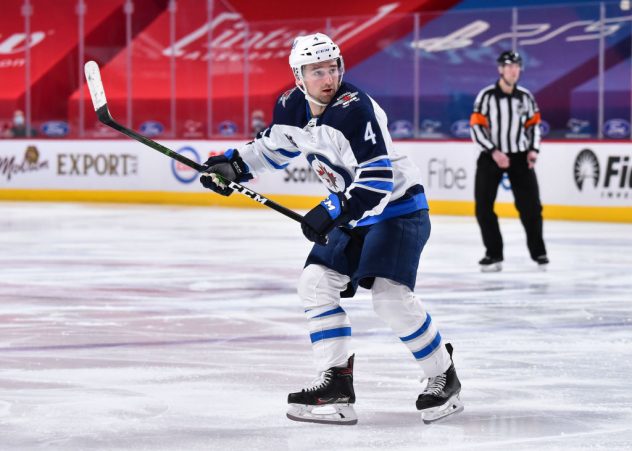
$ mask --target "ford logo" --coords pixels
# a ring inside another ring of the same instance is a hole
[[[163,133],[165,127],[159,122],[150,120],[143,122],[140,126],[139,131],[146,136],[150,137],[157,136]]]
[[[227,120],[222,122],[218,125],[218,128],[220,135],[225,136],[230,136],[235,135],[237,131],[237,127],[236,123]]]
[[[630,123],[623,119],[609,119],[604,125],[604,133],[607,137],[612,138],[618,139],[627,138],[630,136]]]
[[[549,135],[548,134],[550,131],[550,127],[549,123],[543,120],[539,123],[541,134],[543,136]]]
[[[47,136],[54,137],[62,137],[66,136],[69,132],[70,127],[67,122],[61,121],[48,121],[41,126],[41,132]]]
[[[470,129],[469,120],[464,119],[454,122],[451,127],[451,133],[455,136],[461,138],[470,138]]]

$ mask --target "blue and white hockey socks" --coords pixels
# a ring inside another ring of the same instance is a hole
[[[349,278],[332,270],[319,265],[309,265],[304,269],[299,282],[298,292],[304,304],[305,312],[309,325],[310,336],[316,365],[318,371],[324,371],[335,366],[344,366],[348,358],[349,345],[351,337],[351,327],[349,319],[346,313],[339,304],[340,300],[340,292],[346,288]]]
[[[421,367],[424,378],[436,376],[446,371],[451,363],[450,357],[442,343],[441,336],[434,325],[430,316],[425,310],[420,300],[416,298],[407,286],[382,278],[376,278],[372,289],[374,310],[388,324],[401,340],[410,350]]]

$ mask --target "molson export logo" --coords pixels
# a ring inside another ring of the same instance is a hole
[[[37,171],[48,168],[50,163],[46,160],[41,162],[39,159],[40,155],[36,146],[30,144],[26,150],[22,162],[18,163],[17,164],[15,156],[5,157],[0,157],[0,177],[6,178],[9,182],[14,175]]]
[[[208,60],[207,40],[208,32],[212,32],[211,48],[213,61],[241,61],[243,57],[243,50],[248,48],[248,59],[253,60],[266,60],[278,58],[287,58],[289,49],[295,36],[313,33],[300,28],[288,26],[263,31],[259,30],[248,31],[241,14],[232,12],[222,12],[215,17],[210,24],[207,23],[176,41],[173,46],[166,47],[161,54],[167,57],[174,56],[178,58],[189,60]],[[341,44],[379,22],[399,6],[399,2],[384,5],[378,8],[375,15],[367,20],[363,17],[345,22],[329,29],[329,35],[337,44]]]

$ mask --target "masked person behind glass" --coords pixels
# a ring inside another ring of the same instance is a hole
[[[266,128],[265,116],[263,110],[254,110],[251,114],[251,136],[255,137]]]
[[[9,130],[8,137],[16,138],[20,138],[30,136],[35,136],[37,133],[32,129],[27,130],[26,126],[24,113],[20,110],[16,110],[14,113],[12,125]]]

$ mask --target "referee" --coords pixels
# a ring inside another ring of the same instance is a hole
[[[496,83],[481,90],[476,98],[470,121],[472,138],[481,151],[477,164],[475,179],[475,207],[477,219],[486,251],[485,257],[478,262],[483,272],[493,272],[502,270],[503,252],[503,242],[494,206],[499,184],[505,172],[508,176],[518,212],[527,237],[527,246],[531,257],[543,271],[549,262],[543,239],[542,209],[534,166],[537,159],[540,145],[540,112],[533,96],[529,91],[517,85],[522,66],[522,58],[517,52],[505,51],[497,58],[499,78]]]

